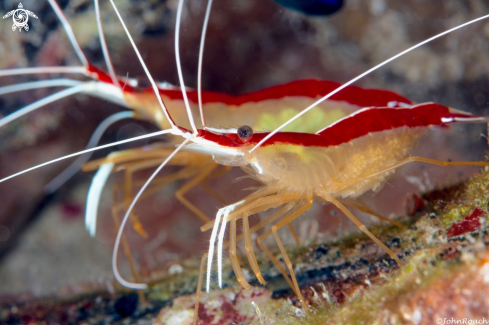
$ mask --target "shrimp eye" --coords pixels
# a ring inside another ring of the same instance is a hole
[[[140,76],[136,78],[137,83],[137,87],[143,89],[151,87],[151,84],[147,78],[143,76]]]
[[[244,126],[239,127],[237,131],[237,133],[238,137],[242,140],[247,140],[251,138],[253,134],[253,132],[252,128],[246,125],[242,125]]]

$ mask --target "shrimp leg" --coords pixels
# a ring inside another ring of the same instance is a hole
[[[248,216],[254,214],[273,208],[278,207],[286,203],[299,199],[301,198],[294,194],[286,194],[282,195],[274,195],[258,199],[241,209],[241,210],[246,209],[246,211],[240,216],[235,213],[231,213],[229,216],[224,218],[225,221],[235,221],[241,217],[243,218],[243,234],[245,241],[245,248],[249,263],[257,278],[262,284],[266,283],[262,276],[256,260],[256,257],[253,251],[252,244],[251,235],[248,223]],[[236,237],[236,228],[231,228],[230,233],[230,238]],[[240,265],[236,263],[233,267],[237,276],[242,273],[240,269],[237,273],[236,268]],[[234,243],[230,240],[232,245],[236,246],[236,239]]]
[[[393,171],[400,167],[404,166],[413,162],[421,162],[435,165],[444,166],[485,166],[489,165],[489,162],[473,162],[469,161],[463,162],[450,162],[439,160],[421,157],[416,156],[412,156],[402,160],[397,163],[379,171],[375,173],[359,179],[354,182],[359,182],[376,176],[381,175],[387,172]]]
[[[345,205],[360,211],[371,215],[376,217],[381,220],[386,221],[398,227],[402,227],[404,226],[400,223],[396,221],[392,220],[377,213],[366,206],[364,202],[358,199],[357,198],[357,203],[356,203],[340,200],[339,201]]]
[[[211,161],[206,167],[202,168],[194,178],[185,184],[180,188],[176,191],[175,196],[178,200],[190,210],[198,217],[205,222],[209,222],[211,219],[208,217],[199,209],[183,196],[190,190],[204,181],[208,175],[214,171],[218,166],[218,165]]]
[[[201,182],[200,185],[205,191],[213,197],[224,206],[226,206],[227,205],[224,199],[216,192],[211,188],[207,182],[217,178],[229,172],[233,168],[230,166],[221,166],[223,167],[217,170],[216,170]]]
[[[344,213],[357,227],[369,237],[396,261],[400,266],[402,263],[395,253],[391,250],[385,245],[366,228],[365,225],[360,222],[344,205],[324,191],[317,194],[328,202],[332,203]]]
[[[155,180],[149,188],[141,195],[141,199],[142,199],[151,195],[172,183],[178,180],[182,180],[187,179],[193,176],[196,172],[196,168],[193,166],[187,166],[174,173],[167,175],[156,177]],[[123,183],[119,183],[115,185],[118,194],[123,188]],[[134,183],[134,187],[140,187],[144,185],[144,181],[139,181]],[[118,197],[113,200],[119,205],[119,209],[123,207],[122,202],[120,202]]]
[[[289,216],[275,225],[272,226],[270,230],[264,233],[261,237],[265,238],[271,233],[272,233],[284,259],[284,261],[289,271],[291,279],[293,284],[292,288],[300,300],[303,308],[307,315],[307,305],[306,305],[299,287],[292,264],[284,247],[277,232],[279,229],[288,224],[308,210],[312,206],[312,196],[306,203]]]
[[[162,184],[169,184],[171,178],[175,181],[179,179],[187,179],[192,178],[190,181],[177,191],[175,195],[177,199],[194,213],[198,217],[205,222],[211,221],[204,213],[188,201],[183,195],[194,187],[204,182],[208,175],[215,175],[212,173],[218,165],[207,159],[203,160],[197,159],[201,156],[195,153],[183,152],[176,155],[171,164],[178,166],[185,166],[181,171],[168,178],[162,178],[162,182],[157,185],[152,185],[144,195],[145,196],[152,193],[161,188]],[[132,191],[134,187],[132,174],[137,171],[157,166],[168,156],[168,151],[174,148],[164,148],[155,148],[146,151],[138,150],[131,150],[103,159],[92,161],[83,167],[84,171],[95,169],[104,164],[109,163],[114,163],[119,164],[113,169],[117,171],[125,168],[125,175],[123,187],[123,202],[127,208],[132,198]],[[131,221],[135,230],[143,237],[147,236],[138,219],[134,214],[131,214]]]
[[[219,283],[222,283],[222,271],[221,267],[222,255],[222,243],[225,232],[225,228],[226,222],[232,221],[230,233],[230,244],[229,248],[231,264],[236,275],[245,289],[249,288],[249,285],[242,275],[241,269],[239,263],[236,252],[236,220],[242,218],[244,212],[248,212],[248,215],[255,213],[251,212],[250,207],[254,208],[258,207],[257,211],[263,211],[270,208],[278,207],[283,204],[280,200],[279,195],[268,197],[266,196],[277,192],[277,188],[273,185],[260,189],[243,200],[235,204],[223,208],[218,211],[215,220],[209,222],[201,227],[201,231],[205,231],[213,227],[209,249],[209,253],[207,279],[207,291],[209,291],[210,279],[210,274],[212,267],[213,255],[217,232],[220,224],[221,216],[225,215],[222,220],[221,230],[219,236],[218,262],[219,278]],[[262,277],[257,275],[258,279],[264,281]],[[288,200],[291,201],[291,195],[288,195]],[[283,196],[287,197],[287,195],[281,195]],[[258,269],[258,274],[260,274]]]
[[[220,249],[225,248],[230,248],[230,256],[231,264],[235,273],[242,274],[237,256],[232,254],[236,252],[236,243],[242,240],[245,235],[244,232],[236,237],[236,226],[231,220],[230,240],[223,243],[222,244],[223,236],[220,236]],[[296,202],[291,202],[279,209],[279,210],[249,229],[249,234],[255,233],[267,225],[286,215],[292,209],[296,206]],[[199,280],[196,293],[196,301],[194,319],[194,324],[197,324],[199,304],[200,300],[202,281],[204,271],[203,267],[209,253],[205,253],[202,258],[199,276]],[[284,275],[285,273],[285,278],[288,282],[291,288],[295,288],[292,283],[278,261],[274,262]],[[247,281],[243,278],[237,278],[245,281],[242,285],[244,288],[244,283],[247,284]],[[271,260],[275,259],[273,255],[270,252]],[[208,225],[213,223],[212,220]],[[224,228],[221,228],[222,233]],[[237,222],[235,218],[234,223]],[[259,245],[263,243],[258,242]],[[234,247],[230,246],[234,244]]]
[[[131,163],[124,165],[125,169],[123,185],[123,204],[125,209],[128,208],[133,198],[132,196],[133,182],[133,174],[139,170],[143,170],[160,165],[163,159],[154,159],[152,160],[146,160],[141,162]],[[130,216],[130,220],[134,229],[143,237],[147,239],[148,235],[135,212],[133,211]]]
[[[124,179],[122,189],[123,187],[123,195],[122,204],[126,210],[133,198],[132,191],[134,187],[133,182],[133,174],[138,171],[158,166],[162,163],[163,158],[153,159],[149,159],[142,161],[123,164],[119,165],[116,170],[125,169]],[[147,238],[148,236],[134,211],[131,214],[130,219],[134,229],[139,233],[142,237]],[[185,169],[185,172],[177,176],[167,175],[171,178],[178,179],[178,176],[186,176],[190,177],[197,171],[194,167],[194,172],[190,175],[187,174],[188,169]],[[150,189],[154,188],[154,185],[150,188]],[[168,179],[164,179],[165,182]]]
[[[299,216],[308,210],[309,210],[312,204],[312,198],[306,201],[303,199],[300,203],[296,204],[294,201],[295,208],[283,215],[284,219],[275,225],[269,230],[264,233],[258,237],[257,242],[260,247],[280,271],[289,284],[299,298],[303,301],[300,291],[298,289],[297,282],[291,268],[292,266],[289,259],[285,257],[284,252],[282,252],[288,269],[289,269],[292,278],[292,282],[286,272],[283,268],[280,263],[271,252],[267,249],[263,243],[263,240],[269,236],[273,231],[274,227],[276,227],[275,231],[290,223]],[[282,245],[277,242],[278,246]],[[290,206],[286,206],[286,208]]]
[[[229,254],[230,262],[236,277],[239,282],[243,288],[247,290],[251,288],[250,284],[247,281],[243,275],[242,271],[237,258],[236,239],[236,219],[234,219],[229,223],[231,223],[230,230],[230,237]]]

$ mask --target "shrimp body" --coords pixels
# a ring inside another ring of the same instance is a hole
[[[264,184],[274,184],[285,192],[301,194],[310,193],[320,194],[325,192],[334,197],[357,197],[369,190],[378,188],[394,170],[381,173],[382,170],[410,156],[415,148],[419,137],[426,133],[429,127],[450,122],[478,120],[474,116],[456,111],[434,103],[428,103],[406,108],[367,108],[340,120],[316,134],[281,132],[270,142],[249,153],[250,148],[265,136],[265,132],[254,134],[244,146],[239,146],[239,138],[228,135],[217,139],[212,135],[206,134],[203,138],[208,138],[234,150],[233,159],[216,151],[215,159],[218,163],[239,166]],[[196,150],[195,144],[188,147]],[[481,117],[480,121],[486,120]]]

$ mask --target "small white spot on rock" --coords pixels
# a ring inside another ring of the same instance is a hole
[[[413,322],[416,324],[420,324],[422,317],[422,313],[417,309],[416,309],[413,314]]]
[[[181,274],[183,271],[183,267],[178,264],[175,264],[169,267],[168,271],[170,275]]]

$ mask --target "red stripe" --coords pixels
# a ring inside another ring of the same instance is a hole
[[[251,102],[259,102],[272,99],[281,99],[287,97],[305,97],[318,99],[337,89],[341,84],[336,82],[313,79],[303,79],[280,85],[274,86],[246,94],[235,96],[223,93],[208,91],[202,91],[202,97],[203,103],[221,103],[238,106]],[[388,106],[389,102],[400,102],[408,104],[413,104],[410,100],[402,96],[390,91],[374,89],[365,89],[355,86],[349,86],[344,89],[330,98],[331,100],[342,101],[361,107],[371,107]],[[95,79],[106,83],[113,84],[110,76],[105,72],[90,64],[87,68],[88,72],[95,75]],[[160,94],[164,95],[174,100],[184,100],[181,91],[176,89],[172,90],[160,89]],[[188,90],[187,94],[190,101],[198,104],[198,95],[196,90]],[[125,82],[119,80],[120,85],[124,87],[124,91],[131,93],[139,91],[132,87]],[[140,91],[152,93],[153,91],[151,86]]]
[[[435,103],[425,103],[409,108],[371,108],[349,116],[328,127],[318,134],[286,132],[279,132],[262,145],[264,146],[281,143],[305,146],[311,146],[326,147],[339,145],[361,137],[370,133],[383,131],[406,126],[409,127],[427,127],[436,125],[441,126],[449,124],[441,118],[450,118],[461,117],[469,118],[478,117],[470,114],[458,113],[450,112],[449,108]],[[200,136],[206,139],[226,147],[239,147],[251,144],[256,144],[270,133],[255,133],[249,141],[243,142],[234,135],[218,135],[205,131],[201,131]]]
[[[366,110],[350,116],[341,120],[322,131],[319,135],[327,139],[330,145],[339,145],[373,132],[378,132],[405,126],[410,127],[426,127],[434,125],[443,125],[448,123],[442,121],[442,118],[467,117],[473,117],[473,115],[467,114],[451,113],[448,107],[432,103],[425,103],[409,108],[374,108]]]
[[[87,69],[87,70],[90,74],[95,75],[93,78],[99,81],[111,84],[113,85],[112,79],[109,74],[93,65],[89,63]],[[125,91],[131,92],[135,92],[135,90],[131,87],[126,85],[124,88]],[[122,80],[118,79],[118,83],[119,82],[121,87],[122,87],[126,84]]]
[[[341,84],[336,82],[313,79],[303,79],[280,85],[274,86],[257,91],[241,95],[235,96],[222,93],[207,91],[203,91],[202,96],[203,103],[213,103],[217,102],[232,105],[239,106],[251,102],[259,102],[272,99],[280,99],[288,97],[305,97],[318,99],[337,89]],[[330,100],[343,101],[362,107],[388,106],[389,102],[400,102],[408,104],[413,104],[410,100],[393,92],[389,91],[374,89],[365,89],[355,86],[349,86],[331,97]],[[183,99],[181,91],[177,90],[160,90],[160,93],[172,99]],[[190,101],[198,103],[197,91],[191,90],[186,92]]]

